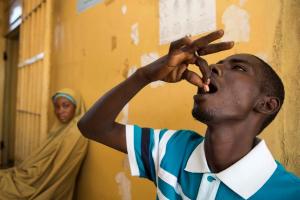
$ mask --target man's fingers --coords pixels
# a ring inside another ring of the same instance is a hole
[[[203,48],[201,48],[198,50],[197,51],[198,55],[201,56],[210,54],[226,50],[230,49],[234,46],[234,42],[232,41],[228,41],[230,42],[223,42],[212,44],[210,44]]]
[[[222,30],[217,30],[219,31],[215,31],[194,41],[193,44],[193,51],[198,50],[199,48],[207,46],[208,44],[216,40],[221,38],[224,34],[224,31]]]
[[[211,74],[211,70],[208,65],[207,61],[200,57],[197,57],[195,64],[198,66],[202,74],[203,78],[202,78],[204,83],[207,84],[208,84]]]
[[[186,70],[188,66],[187,64],[184,64],[180,65],[178,69],[177,74],[176,80],[178,80],[182,79],[183,75],[183,74]]]
[[[182,46],[187,45],[191,45],[193,41],[191,40],[190,36],[186,36],[178,40],[174,41],[170,44],[169,52],[170,52],[180,49]]]
[[[195,60],[195,56],[188,52],[182,52],[178,53],[170,54],[173,56],[171,57],[170,58],[168,62],[168,66],[171,67],[176,67],[181,64],[184,63],[192,63],[196,62],[193,60]]]
[[[183,74],[182,77],[182,78],[186,80],[192,84],[198,87],[203,87],[204,85],[202,80],[200,76],[196,73],[187,69],[186,69]]]

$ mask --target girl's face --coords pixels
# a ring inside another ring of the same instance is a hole
[[[64,97],[58,97],[54,102],[55,114],[60,122],[65,124],[70,122],[73,118],[74,117],[76,108],[74,104],[66,98]]]

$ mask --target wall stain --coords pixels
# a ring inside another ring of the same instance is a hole
[[[104,2],[105,6],[109,6],[113,3],[114,3],[115,0],[107,0]]]
[[[126,79],[127,79],[128,73],[130,66],[129,67],[129,62],[128,58],[126,58],[123,63],[124,67],[121,73],[123,78]]]
[[[112,51],[116,49],[117,47],[117,37],[116,36],[112,36],[111,39],[111,49]]]

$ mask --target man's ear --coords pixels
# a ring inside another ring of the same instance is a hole
[[[271,96],[265,96],[263,97],[258,99],[258,100],[254,108],[255,111],[263,114],[270,115],[277,112],[280,108],[281,103],[280,102],[279,98]]]

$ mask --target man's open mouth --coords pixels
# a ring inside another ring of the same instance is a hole
[[[212,83],[210,83],[209,86],[209,92],[207,93],[211,94],[216,93],[218,90],[218,88],[216,87],[217,86]]]

